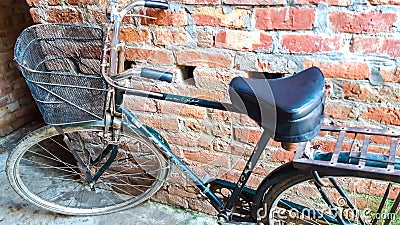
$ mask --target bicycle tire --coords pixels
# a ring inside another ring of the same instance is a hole
[[[169,164],[157,147],[148,140],[143,139],[127,127],[121,135],[121,140],[118,146],[118,154],[114,161],[91,189],[84,180],[84,176],[75,159],[63,143],[59,141],[60,136],[53,126],[44,126],[31,133],[22,139],[10,154],[7,161],[6,172],[11,186],[21,197],[37,206],[53,212],[69,215],[100,215],[120,211],[134,206],[144,201],[153,195],[161,186],[169,174]],[[98,165],[89,165],[89,157],[95,156],[99,149],[104,149],[100,136],[103,131],[103,126],[92,125],[88,126],[73,125],[62,129],[70,138],[75,150],[80,154],[91,171],[96,171],[107,158],[102,159]]]
[[[257,196],[262,201],[258,203],[257,212],[258,221],[268,225],[290,225],[327,225],[325,224],[333,225],[340,224],[336,216],[340,215],[348,225],[363,224],[361,220],[367,225],[371,224],[376,217],[376,224],[384,224],[386,219],[392,220],[389,224],[394,225],[399,224],[400,219],[398,206],[394,214],[390,213],[390,209],[393,204],[394,199],[399,193],[400,184],[395,184],[391,183],[389,198],[387,199],[382,211],[378,214],[378,207],[383,200],[382,196],[385,188],[378,189],[377,187],[386,187],[390,184],[383,181],[365,177],[350,176],[352,174],[345,174],[335,175],[335,170],[321,176],[322,181],[327,183],[329,187],[322,187],[338,211],[332,212],[315,185],[313,174],[289,166],[276,173],[260,186],[259,193],[264,193],[263,196]],[[348,197],[348,201],[340,195],[329,180],[329,178],[334,178],[337,183],[342,187]],[[354,209],[349,206],[349,202],[357,207]]]

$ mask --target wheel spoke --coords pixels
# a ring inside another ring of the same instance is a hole
[[[26,151],[28,152],[44,158],[47,159],[48,159],[55,162],[59,162],[65,165],[66,166],[68,166],[73,167],[74,165],[67,163],[61,160],[53,155],[55,157],[53,158],[49,157],[45,155],[32,151]],[[40,145],[38,143],[38,147],[39,146],[44,150],[50,154],[52,154],[46,150],[48,149],[46,149]]]
[[[41,163],[34,161],[26,159],[20,159],[22,160],[36,164],[43,166],[43,167],[27,166],[23,165],[23,167],[41,168],[44,168],[58,170],[66,172],[71,172],[77,174],[79,174],[70,167],[64,167],[67,168],[67,169],[65,169],[62,167],[56,167],[43,163]],[[69,169],[72,169],[70,170],[66,170]]]
[[[272,184],[266,183],[261,188],[266,191],[263,199],[263,211],[267,213],[258,218],[270,225],[337,225],[341,224],[350,225],[382,225],[387,218],[392,221],[386,223],[391,225],[400,224],[400,219],[399,210],[395,203],[395,198],[400,203],[400,198],[397,199],[400,188],[400,184],[396,184],[385,181],[371,179],[371,178],[351,176],[340,177],[336,176],[324,176],[320,178],[330,180],[323,186],[315,185],[313,176],[300,170],[293,169],[292,173],[286,170],[281,173],[277,172],[269,179],[275,183]],[[330,205],[338,209],[331,211]],[[332,204],[324,203],[327,198]],[[389,188],[385,188],[389,185],[393,185]],[[323,192],[317,190],[323,188]],[[383,208],[382,212],[377,208]],[[375,219],[376,223],[371,222]],[[325,194],[325,200],[322,198]],[[343,222],[340,222],[340,216]],[[392,209],[394,204],[395,210]],[[387,193],[383,193],[386,189]],[[394,211],[395,213],[389,214]]]
[[[50,126],[46,126],[35,131],[19,143],[9,157],[7,172],[10,180],[21,196],[36,205],[60,213],[78,215],[96,215],[114,212],[136,205],[148,198],[157,191],[166,178],[170,169],[162,155],[151,142],[140,137],[121,133],[121,140],[129,141],[118,144],[118,151],[117,158],[94,185],[85,184],[85,176],[74,158],[61,140],[59,134]],[[62,129],[70,139],[72,145],[76,148],[79,155],[86,163],[91,174],[95,174],[101,167],[105,160],[100,160],[99,165],[90,165],[90,160],[106,148],[101,140],[103,128],[86,128],[70,126]]]

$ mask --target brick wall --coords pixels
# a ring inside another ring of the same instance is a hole
[[[231,78],[237,76],[258,76],[277,77],[300,71],[311,66],[318,66],[324,71],[329,92],[326,109],[327,123],[363,126],[396,127],[400,126],[400,12],[399,1],[353,0],[302,0],[292,1],[280,0],[272,1],[250,0],[177,0],[168,11],[142,8],[139,12],[158,19],[127,19],[121,34],[127,45],[126,57],[131,63],[171,71],[176,75],[173,84],[132,81],[130,86],[221,101],[229,101],[227,87]],[[201,176],[207,173],[235,182],[244,166],[244,157],[249,156],[252,147],[261,133],[260,129],[246,116],[195,107],[191,107],[145,99],[128,97],[125,102],[128,107],[137,111],[142,120],[159,130],[168,141],[176,154],[182,158]],[[31,7],[31,14],[35,22],[89,23],[94,25],[104,21],[104,6],[93,0],[26,0]],[[206,203],[197,198],[193,189],[185,185],[181,175],[173,173],[171,183],[155,196],[159,200],[211,212]],[[250,186],[254,187],[273,167],[289,160],[294,155],[279,148],[279,143],[272,142],[273,149],[262,156],[263,161],[256,167],[255,176],[250,179]]]
[[[33,119],[37,118],[37,111],[32,98],[28,91],[24,80],[16,67],[16,65],[13,61],[13,47],[18,35],[22,30],[22,29],[33,23],[29,13],[29,9],[24,0],[2,0],[0,3],[0,136],[6,135]]]

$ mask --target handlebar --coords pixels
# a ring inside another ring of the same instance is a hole
[[[108,3],[109,4],[107,8],[107,18],[113,22],[116,20],[122,20],[122,19],[127,13],[133,9],[133,8],[142,6],[150,8],[168,9],[170,7],[169,6],[168,2],[163,1],[149,0],[142,0],[134,1],[130,3],[125,5],[121,5],[119,4],[119,0],[109,0]]]
[[[140,70],[133,69],[129,69],[123,72],[118,73],[118,66],[123,64],[124,58],[120,60],[119,58],[119,54],[125,54],[120,52],[121,46],[123,49],[123,43],[118,39],[121,24],[123,19],[127,14],[129,12],[136,7],[140,7],[142,6],[150,8],[166,9],[170,8],[168,2],[163,1],[151,0],[140,0],[131,2],[123,6],[119,5],[119,0],[108,0],[109,5],[108,9],[110,13],[110,22],[112,22],[112,26],[109,26],[108,29],[107,34],[109,34],[113,31],[111,35],[107,37],[106,42],[109,42],[109,47],[103,49],[103,56],[107,55],[109,50],[109,62],[107,62],[106,57],[103,57],[102,68],[102,72],[103,76],[110,85],[115,86],[111,83],[121,80],[134,76],[138,76],[172,83],[173,74],[172,73],[155,70],[144,68]],[[109,65],[109,69],[106,69],[107,65]]]
[[[150,0],[146,0],[145,3],[145,7],[154,8],[164,9],[168,9],[168,7],[169,7],[167,2],[157,1]]]
[[[111,78],[115,81],[119,81],[132,77],[141,77],[155,80],[164,81],[170,83],[171,83],[173,78],[173,74],[169,72],[162,71],[145,68],[140,68],[142,69],[136,68],[131,68],[122,72],[117,75]]]
[[[173,74],[169,72],[167,72],[155,70],[150,69],[146,68],[143,68],[142,67],[140,76],[146,78],[163,81],[170,83],[172,82]]]

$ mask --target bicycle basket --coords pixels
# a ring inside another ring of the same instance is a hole
[[[107,86],[105,81],[101,76],[101,56],[103,37],[103,33],[100,28],[80,25],[54,24],[42,24],[29,27],[22,32],[17,40],[15,47],[15,58],[40,111],[46,123],[56,125],[98,120],[103,118],[107,91]]]

